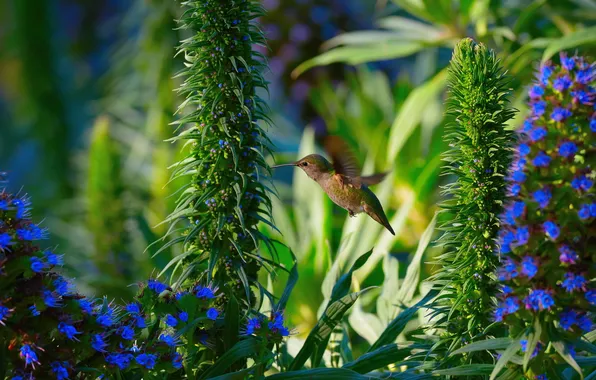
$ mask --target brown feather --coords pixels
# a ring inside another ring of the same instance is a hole
[[[325,149],[331,158],[334,169],[337,174],[341,174],[348,177],[354,178],[360,176],[360,169],[357,160],[355,156],[345,141],[338,136],[331,135],[324,138],[324,145]]]
[[[389,172],[384,172],[386,173],[379,173],[367,176],[364,176],[360,177],[360,179],[361,183],[367,186],[371,186],[379,183],[386,177]]]

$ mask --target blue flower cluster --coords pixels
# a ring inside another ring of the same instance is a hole
[[[98,371],[107,375],[117,369],[121,371],[151,371],[159,367],[171,372],[182,368],[185,358],[179,345],[189,339],[203,343],[203,350],[210,350],[209,337],[215,334],[221,320],[218,289],[208,286],[195,285],[187,291],[174,291],[166,284],[156,279],[148,280],[134,301],[121,307],[105,300],[91,299],[79,295],[71,281],[58,274],[55,270],[64,263],[62,257],[51,250],[40,250],[35,242],[47,237],[47,232],[29,219],[30,203],[29,198],[15,196],[0,189],[0,273],[5,280],[13,281],[0,296],[0,328],[9,343],[9,371],[14,379],[54,378],[61,379],[77,378],[81,363],[99,363]],[[193,329],[187,328],[192,323]]]
[[[282,313],[278,311],[273,311],[268,319],[262,314],[248,320],[244,330],[246,335],[254,335],[262,337],[274,342],[278,342],[290,335],[290,331],[284,324],[284,318]]]
[[[520,132],[520,141],[509,179],[509,202],[502,219],[502,226],[499,239],[501,263],[497,276],[503,287],[494,315],[495,321],[504,321],[516,332],[531,324],[537,315],[550,315],[546,320],[554,320],[554,325],[572,338],[591,330],[594,324],[592,313],[596,304],[596,291],[590,283],[596,277],[594,259],[596,228],[596,128],[591,127],[596,123],[596,66],[579,57],[561,54],[561,66],[548,63],[541,67],[536,83],[529,90],[529,103],[531,111]]]

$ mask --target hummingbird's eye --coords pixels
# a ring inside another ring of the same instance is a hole
[[[303,161],[302,166],[308,166],[308,162],[304,162]]]

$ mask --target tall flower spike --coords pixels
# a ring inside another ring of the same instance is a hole
[[[444,232],[438,242],[446,250],[437,262],[442,269],[433,279],[443,291],[438,304],[438,313],[449,318],[438,327],[446,328],[444,338],[450,351],[469,342],[491,323],[486,311],[492,307],[496,286],[492,276],[498,264],[498,257],[494,255],[499,225],[498,217],[503,211],[503,204],[506,194],[505,176],[511,161],[511,146],[513,142],[513,134],[505,129],[505,123],[515,115],[508,101],[507,78],[493,53],[483,45],[474,43],[471,39],[464,39],[456,46],[449,70],[449,84],[448,113],[454,118],[446,137],[449,141],[450,150],[443,155],[447,163],[447,173],[457,175],[457,181],[449,186],[446,192],[451,198],[442,205],[447,215],[442,228]],[[501,239],[511,243],[524,239],[525,232],[502,234]],[[505,211],[512,219],[525,213],[525,205],[519,204]],[[500,275],[506,278],[517,277],[521,271],[506,269]],[[512,301],[508,308],[513,309],[516,304]],[[470,362],[471,357],[464,357],[465,362]],[[447,367],[453,364],[443,363]]]
[[[186,10],[180,22],[182,28],[191,31],[193,36],[183,41],[180,50],[187,59],[187,68],[180,74],[186,78],[179,90],[186,98],[180,108],[186,114],[177,122],[182,130],[175,139],[187,141],[190,151],[187,158],[176,165],[175,176],[191,176],[189,187],[178,200],[176,209],[168,220],[175,224],[187,218],[191,221],[186,233],[185,251],[190,253],[185,262],[194,266],[197,270],[189,276],[189,283],[206,274],[207,282],[223,291],[223,296],[217,301],[223,306],[233,296],[249,309],[257,300],[251,289],[257,281],[257,273],[263,262],[256,250],[261,241],[271,248],[271,243],[257,229],[258,221],[271,219],[271,207],[267,187],[260,182],[270,170],[263,158],[263,152],[268,151],[269,141],[257,122],[268,121],[263,101],[256,96],[257,87],[266,88],[266,83],[261,75],[265,62],[262,55],[252,50],[254,44],[264,44],[263,36],[251,21],[263,13],[258,1],[251,0],[203,0],[185,2]],[[212,319],[216,313],[212,311],[208,314]]]
[[[596,99],[596,87],[595,65],[580,57],[571,57],[561,54],[561,66],[547,63],[541,67],[537,81],[529,91],[530,114],[526,118],[526,128],[519,133],[521,142],[516,151],[527,160],[526,164],[510,170],[522,170],[527,179],[519,185],[519,190],[509,198],[509,206],[523,202],[528,210],[512,219],[504,218],[501,235],[524,228],[530,232],[523,245],[512,242],[504,250],[502,241],[501,251],[504,255],[499,274],[514,264],[512,269],[526,276],[499,276],[499,280],[511,291],[502,295],[494,317],[504,321],[510,328],[511,334],[516,335],[537,324],[542,325],[540,341],[549,342],[552,337],[548,333],[557,330],[559,335],[570,341],[591,330],[593,326],[589,311],[593,311],[595,288],[590,283],[596,276],[593,259],[596,248],[596,207],[592,207],[596,198],[594,183],[596,175],[596,131],[590,127],[596,118],[594,106]],[[547,369],[554,357],[538,352],[532,361]],[[504,305],[512,298],[522,300],[522,308],[510,309]],[[541,139],[535,139],[536,131],[540,131]]]

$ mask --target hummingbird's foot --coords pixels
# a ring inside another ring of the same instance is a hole
[[[349,216],[350,217],[355,217],[356,215],[355,213],[350,210],[348,210]]]

